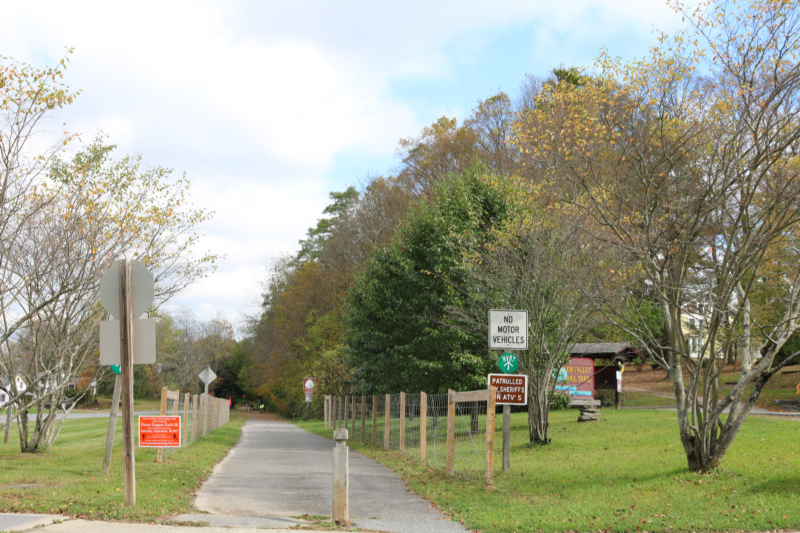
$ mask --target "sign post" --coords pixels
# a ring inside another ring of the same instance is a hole
[[[205,386],[204,393],[208,396],[208,385],[216,379],[217,375],[210,368],[208,365],[198,376],[203,382]]]
[[[113,447],[113,441],[115,433],[121,390],[121,369],[119,374],[115,370],[115,382],[109,420],[109,424],[107,432],[107,439],[106,443],[102,470],[102,474],[106,477],[109,473],[111,456]]]
[[[307,407],[306,419],[308,419],[310,403],[313,401],[313,395],[315,388],[316,378],[308,377],[303,379],[303,388],[304,392],[305,400]]]
[[[528,350],[528,310],[523,310],[494,309],[489,311],[489,350]],[[511,403],[501,401],[501,385],[492,381],[492,376],[504,376],[490,373],[488,386],[497,388],[497,404],[503,404],[503,471],[508,472],[510,468],[510,407]],[[501,371],[507,374],[511,374],[517,370],[519,362],[515,354],[508,352],[502,354],[498,361],[498,366]],[[527,405],[527,376],[521,376],[525,379],[524,390],[524,401],[523,405]],[[507,376],[512,379],[520,376]]]
[[[119,262],[119,300],[120,344],[121,388],[123,418],[123,455],[125,504],[132,506],[136,506],[135,471],[135,452],[133,440],[133,366],[132,362],[133,346],[133,338],[130,265],[130,260],[125,259]]]
[[[155,362],[155,334],[154,321],[146,320],[134,321],[134,316],[141,316],[153,302],[154,292],[154,279],[152,275],[142,263],[136,260],[122,259],[104,275],[100,284],[100,300],[111,316],[119,321],[118,332],[113,321],[101,321],[100,363],[109,365],[120,364],[119,390],[122,401],[123,431],[123,456],[125,504],[132,506],[136,505],[135,472],[135,452],[133,438],[133,364]],[[134,328],[134,322],[147,323],[144,327]],[[139,346],[141,357],[136,357],[137,339]],[[149,333],[152,329],[152,335],[142,333]]]

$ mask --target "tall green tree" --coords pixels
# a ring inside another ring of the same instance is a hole
[[[460,306],[467,301],[456,287],[463,284],[468,267],[466,257],[484,245],[488,232],[509,219],[511,209],[507,197],[484,176],[483,167],[474,167],[467,172],[451,175],[433,188],[429,199],[411,211],[387,248],[377,252],[357,278],[346,306],[347,343],[350,365],[354,368],[354,390],[365,394],[410,391],[443,392],[449,389],[466,390],[484,387],[489,363],[485,338],[460,331],[448,322],[446,309]]]

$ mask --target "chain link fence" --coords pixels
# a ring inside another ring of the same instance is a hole
[[[486,391],[478,391],[429,395],[425,393],[413,394],[400,393],[380,396],[324,396],[323,415],[326,427],[349,429],[349,437],[369,445],[399,452],[432,468],[469,481],[483,481],[490,489],[493,484],[495,416],[495,391],[491,389]]]

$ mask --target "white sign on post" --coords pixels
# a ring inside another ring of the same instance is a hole
[[[210,368],[208,365],[198,376],[204,384],[204,393],[208,395],[208,387],[210,383],[216,379],[217,375]]]
[[[520,310],[489,310],[489,350],[528,350],[528,312]]]
[[[100,325],[100,365],[120,365],[120,333],[119,268],[115,265],[103,275],[100,284],[100,302],[115,320],[102,321]],[[154,277],[141,261],[131,260],[131,295],[132,317],[144,315],[154,298]],[[132,319],[133,341],[132,364],[151,364],[156,363],[155,320],[149,319]]]
[[[198,376],[205,385],[209,384],[218,376],[210,368],[208,365]]]

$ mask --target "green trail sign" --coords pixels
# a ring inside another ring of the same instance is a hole
[[[503,353],[500,357],[498,361],[498,366],[501,371],[507,374],[512,374],[517,370],[519,362],[515,354],[511,353]]]

